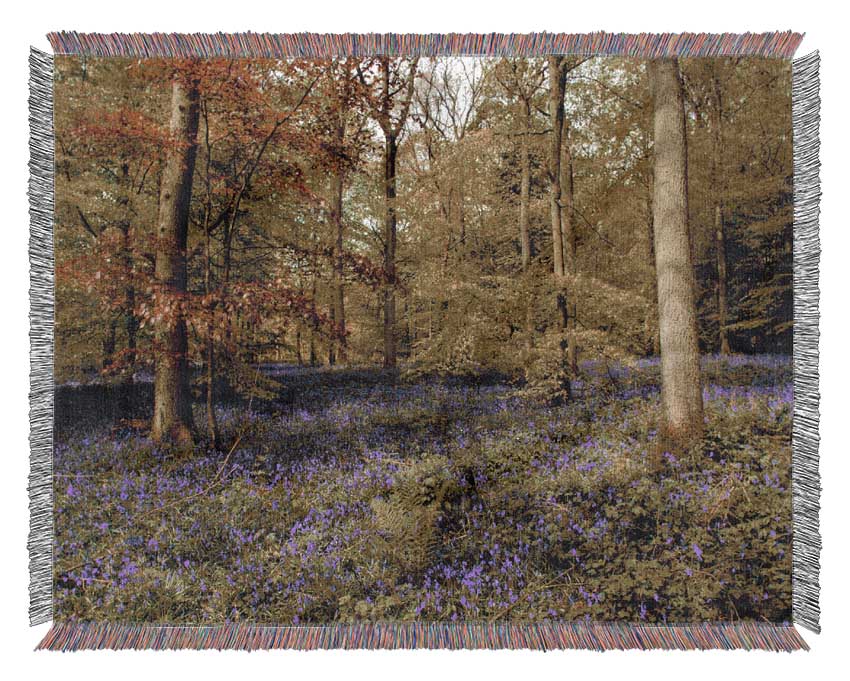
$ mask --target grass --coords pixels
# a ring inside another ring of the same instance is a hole
[[[507,381],[401,381],[377,371],[264,367],[265,374],[280,382],[280,399],[260,406],[233,405],[218,409],[226,449],[179,456],[157,449],[147,438],[86,416],[75,429],[73,392],[63,397],[55,450],[56,594],[58,619],[187,623],[239,621],[284,623],[371,620],[633,620],[674,622],[724,619],[788,620],[791,606],[791,513],[790,482],[792,375],[790,359],[779,355],[704,359],[707,434],[700,449],[680,458],[666,452],[658,466],[653,461],[659,401],[657,360],[616,367],[587,363],[574,401],[558,407],[522,398]]]

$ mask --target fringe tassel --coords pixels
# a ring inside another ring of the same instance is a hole
[[[30,215],[30,466],[29,485],[30,529],[28,542],[30,579],[30,596],[29,615],[32,626],[52,619],[53,507],[52,456],[53,448],[53,398],[54,253],[53,248],[54,180],[53,90],[53,56],[31,48],[29,61],[30,69],[29,121],[30,127],[29,195]]]
[[[653,625],[606,623],[479,624],[387,623],[317,626],[272,626],[245,624],[232,624],[220,626],[176,626],[130,625],[111,623],[68,623],[55,625],[36,649],[58,651],[72,651],[88,649],[234,649],[243,650],[286,649],[310,650],[325,649],[528,649],[544,651],[557,649],[612,650],[645,649],[684,650],[731,649],[785,651],[808,650],[808,646],[793,626],[753,623],[711,623],[687,625]]]
[[[819,439],[819,395],[818,360],[819,328],[819,203],[820,195],[819,166],[819,111],[819,54],[815,52],[792,62],[792,97],[794,172],[794,243],[793,247],[794,327],[793,353],[794,371],[794,401],[792,467],[793,519],[793,617],[796,622],[815,632],[820,632],[819,579],[821,540],[819,529],[819,511],[820,483],[818,453]]]
[[[204,34],[154,33],[111,34],[64,32],[49,33],[48,38],[56,54],[100,56],[154,57],[236,57],[279,58],[288,57],[321,58],[352,56],[370,56],[378,54],[435,56],[440,55],[498,56],[509,55],[544,56],[550,54],[615,55],[651,58],[670,56],[767,56],[791,58],[802,40],[803,33],[777,32],[733,34],[686,33],[634,34],[597,32],[585,34],[546,33],[514,34],[491,33],[487,34],[409,34],[233,33]]]

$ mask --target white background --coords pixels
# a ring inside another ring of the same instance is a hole
[[[510,4],[476,0],[322,0],[289,2],[145,0],[8,2],[3,8],[5,30],[1,34],[3,96],[0,156],[2,203],[0,270],[0,415],[2,542],[0,548],[0,672],[8,678],[95,679],[241,678],[263,674],[296,678],[543,678],[654,678],[723,679],[846,678],[847,622],[850,617],[847,583],[848,454],[845,443],[850,439],[845,348],[847,341],[848,261],[850,246],[846,220],[848,145],[848,23],[837,2],[752,2],[728,0],[661,2],[600,0],[590,3],[520,0]],[[144,652],[32,653],[33,648],[48,629],[27,627],[27,584],[28,360],[27,159],[27,62],[29,45],[49,50],[45,34],[53,29],[98,32],[168,31],[371,32],[589,32],[768,31],[789,29],[807,33],[798,56],[820,49],[822,60],[822,177],[821,346],[823,510],[822,636],[806,635],[813,652],[792,654],[729,652],[653,652],[401,651]]]

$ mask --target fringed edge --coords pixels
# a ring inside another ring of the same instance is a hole
[[[794,378],[793,450],[792,457],[793,529],[793,617],[796,622],[815,632],[820,632],[819,580],[821,539],[819,528],[820,491],[819,460],[819,386],[818,363],[819,341],[819,202],[820,198],[819,161],[819,132],[820,110],[819,85],[819,54],[815,52],[792,62],[793,159],[794,171],[794,244],[793,248],[794,332],[793,348]]]
[[[272,626],[245,624],[233,624],[218,626],[175,626],[129,625],[113,623],[67,623],[54,625],[39,645],[37,650],[70,651],[100,649],[217,649],[257,650],[276,649],[316,650],[322,649],[528,649],[544,651],[561,649],[610,650],[645,649],[684,650],[733,649],[783,651],[809,650],[807,644],[793,626],[752,623],[709,623],[686,625],[649,625],[625,623],[543,623],[536,624],[428,623],[386,623],[316,626]]]
[[[52,619],[53,509],[52,462],[53,440],[53,398],[54,255],[53,250],[54,173],[53,96],[53,56],[32,48],[29,59],[30,71],[29,119],[30,133],[29,189],[30,225],[30,456],[29,493],[30,527],[28,543],[30,579],[30,596],[29,615],[32,626]]]
[[[508,34],[497,33],[481,34],[392,34],[252,33],[111,33],[52,32],[47,36],[56,54],[99,56],[154,57],[211,57],[320,58],[354,56],[391,55],[458,55],[483,56],[568,54],[626,56],[652,58],[671,56],[763,56],[792,58],[805,34],[786,31],[736,34],[687,33],[635,34],[598,32],[582,34],[550,33]]]

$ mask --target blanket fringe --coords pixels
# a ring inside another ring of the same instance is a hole
[[[29,59],[30,71],[29,117],[30,133],[29,189],[30,223],[30,470],[29,481],[30,529],[28,543],[30,579],[29,621],[34,625],[49,621],[53,613],[52,593],[53,502],[52,473],[53,429],[53,361],[54,288],[53,219],[54,211],[53,56],[32,48]]]
[[[319,58],[352,56],[393,55],[456,55],[485,56],[566,54],[624,56],[651,58],[669,56],[755,56],[792,57],[804,35],[787,31],[759,33],[645,33],[635,34],[598,32],[583,34],[549,33],[512,34],[492,33],[403,34],[241,33],[150,33],[110,34],[66,32],[49,33],[48,38],[56,54],[100,56],[152,57],[253,57],[277,58],[288,57]]]
[[[544,651],[560,649],[609,650],[645,649],[684,650],[731,649],[782,651],[808,650],[807,644],[793,626],[753,622],[735,623],[709,623],[685,625],[649,625],[625,623],[583,623],[501,623],[398,623],[346,624],[323,626],[272,626],[249,624],[231,624],[219,626],[176,626],[130,625],[114,623],[66,623],[54,625],[37,649],[57,651],[72,651],[88,649],[235,649],[242,650],[285,649],[311,650],[324,649],[528,649]]]
[[[106,648],[201,649],[445,648],[616,649],[757,649],[787,651],[809,648],[793,626],[752,623],[720,623],[665,626],[609,623],[521,624],[367,624],[289,627],[256,625],[188,626],[127,625],[106,623],[61,623],[53,626],[38,649],[69,650]],[[792,57],[803,36],[792,32],[753,34],[427,34],[84,34],[62,32],[48,35],[57,54],[156,57],[327,57],[370,54],[479,55],[607,54],[645,57],[743,55]],[[819,633],[819,568],[821,541],[818,524],[820,485],[818,455],[819,183],[819,55],[814,53],[793,62],[794,199],[794,380],[793,473],[794,537],[793,560],[793,618],[798,624]],[[30,498],[30,622],[37,625],[52,619],[52,564],[53,270],[53,56],[33,49],[30,55],[30,337],[31,341],[30,402],[31,447]]]
[[[794,336],[793,340],[794,392],[792,467],[793,533],[793,620],[815,632],[820,632],[819,579],[821,540],[819,529],[819,497],[821,491],[818,460],[819,436],[819,380],[818,376],[819,312],[819,202],[820,196],[819,165],[819,54],[815,52],[792,62],[792,84],[794,195],[793,284],[794,290]]]

